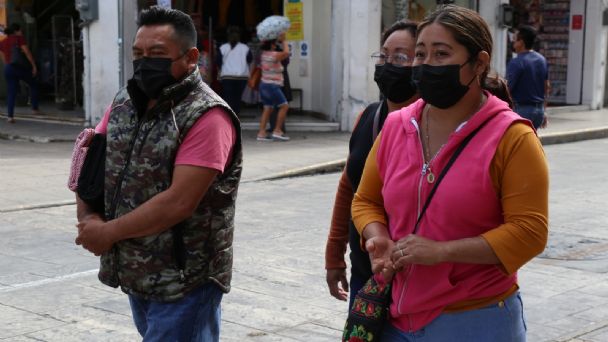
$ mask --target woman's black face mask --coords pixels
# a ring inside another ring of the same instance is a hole
[[[374,79],[383,95],[392,102],[397,103],[401,103],[406,101],[416,94],[416,89],[412,82],[412,66],[395,66],[389,63],[381,65],[376,65],[374,76]]]
[[[460,69],[470,61],[468,61],[461,65],[455,64],[451,65],[435,66],[427,64],[418,65],[413,68],[412,79],[419,92],[422,99],[426,102],[440,109],[446,109],[456,104],[469,90],[469,86],[477,76],[475,76],[464,86],[460,81]]]

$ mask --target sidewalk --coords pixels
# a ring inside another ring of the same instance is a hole
[[[235,264],[233,290],[224,300],[222,341],[338,341],[345,316],[346,306],[328,296],[325,284],[322,255],[331,205],[337,182],[337,174],[269,182],[256,182],[262,179],[279,178],[341,167],[347,152],[350,133],[290,133],[290,142],[256,142],[255,132],[244,131],[244,183],[239,192],[238,232],[235,242]],[[13,141],[0,140],[0,217],[5,224],[3,233],[8,237],[0,243],[4,261],[0,263],[0,316],[5,318],[0,330],[10,341],[28,341],[33,338],[46,341],[137,340],[124,295],[101,285],[96,278],[97,259],[73,245],[74,206],[56,206],[73,202],[73,194],[65,187],[72,143],[82,126],[21,120],[11,125],[0,117],[0,138],[21,139],[47,143],[19,144]],[[608,341],[608,274],[604,261],[565,261],[554,257],[548,247],[545,257],[536,258],[520,271],[520,281],[525,299],[529,341]],[[598,111],[556,114],[551,116],[549,129],[539,131],[546,145],[608,136],[608,109]],[[586,201],[555,203],[554,214],[571,210],[585,214]],[[598,185],[598,175],[605,175],[605,164],[598,158],[593,172],[581,173]],[[577,225],[574,216],[552,230],[571,231]],[[556,173],[555,184],[572,184],[565,174]],[[602,230],[603,223],[592,221],[588,229]],[[606,139],[589,145],[597,149],[605,147]],[[28,211],[17,211],[23,207],[53,207]],[[562,190],[576,196],[574,186]],[[596,251],[608,245],[597,243]],[[24,159],[17,153],[31,155]],[[282,222],[279,227],[268,222]],[[548,149],[549,157],[556,155]]]
[[[274,179],[336,170],[343,167],[348,151],[349,132],[290,132],[291,141],[285,142],[259,142],[255,140],[255,132],[243,131],[244,159],[243,182]],[[39,166],[37,170],[45,185],[45,195],[40,193],[40,189],[28,183],[27,179],[33,175],[21,174],[18,164],[6,170],[15,176],[2,182],[2,189],[14,196],[0,196],[0,212],[16,210],[26,207],[40,207],[73,202],[73,194],[64,186],[67,175],[71,150],[71,144],[82,129],[82,125],[71,123],[52,123],[26,119],[19,120],[14,124],[7,123],[5,119],[0,118],[0,139],[26,140],[41,143],[57,142],[65,144],[65,157],[61,163],[50,163],[43,158],[38,160]],[[608,137],[608,108],[603,110],[576,112],[562,112],[549,116],[549,125],[547,129],[541,129],[539,135],[545,145]],[[32,203],[30,198],[38,198],[38,203]],[[289,121],[286,128],[289,132]]]

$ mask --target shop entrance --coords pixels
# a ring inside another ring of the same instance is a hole
[[[535,27],[538,33],[538,38],[534,49],[543,55],[548,62],[549,78],[551,90],[547,100],[551,105],[580,104],[581,100],[581,90],[583,51],[584,23],[585,18],[581,15],[571,15],[571,10],[575,10],[574,14],[581,12],[576,10],[585,7],[585,0],[511,0],[510,4],[514,7],[514,29],[521,25],[529,25]],[[512,51],[510,45],[507,51]]]
[[[6,25],[16,23],[20,25],[28,46],[32,52],[38,68],[38,81],[41,104],[40,108],[42,112],[49,115],[63,111],[77,111],[77,116],[83,117],[82,113],[83,89],[82,81],[83,67],[82,41],[79,26],[79,16],[73,0],[17,0],[6,2]],[[18,107],[27,106],[28,94],[24,86],[17,99]],[[28,114],[27,110],[16,108],[17,115],[21,111]]]

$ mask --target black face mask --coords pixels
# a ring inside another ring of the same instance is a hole
[[[157,99],[163,89],[178,82],[171,74],[171,65],[173,60],[169,58],[147,57],[143,57],[133,61],[133,67],[134,71],[133,78],[136,82],[139,88],[151,99]]]
[[[389,63],[382,65],[376,65],[374,76],[374,79],[383,95],[392,102],[397,103],[401,103],[406,101],[416,94],[416,89],[412,82],[412,66],[397,67]]]
[[[456,104],[469,90],[469,86],[476,77],[476,76],[466,85],[461,84],[460,79],[460,69],[469,62],[468,61],[461,65],[456,64],[452,65],[439,66],[435,66],[424,64],[413,67],[412,79],[418,90],[422,99],[426,102],[440,109],[446,109]]]

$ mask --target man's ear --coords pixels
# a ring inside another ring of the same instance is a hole
[[[189,66],[193,66],[198,64],[199,54],[200,54],[197,48],[195,47],[193,47],[188,50],[186,54],[187,62]]]

